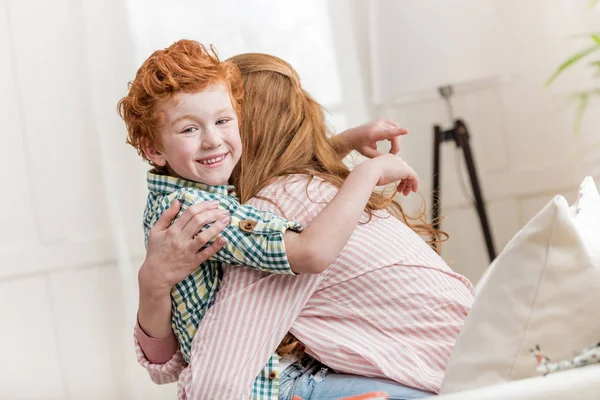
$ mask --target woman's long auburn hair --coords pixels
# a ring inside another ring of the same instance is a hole
[[[306,175],[310,179],[318,177],[339,188],[350,173],[340,156],[345,150],[336,142],[329,139],[323,108],[301,87],[298,74],[287,62],[267,54],[250,53],[234,56],[228,60],[238,67],[242,76],[244,91],[240,130],[243,148],[242,156],[232,175],[232,180],[243,203],[256,196],[261,190],[282,177],[294,174]],[[417,216],[407,216],[396,200],[373,191],[366,208],[372,218],[374,210],[386,209],[418,234],[427,238],[430,245],[447,239],[447,233],[435,230],[427,221],[424,205]],[[288,335],[278,349],[279,354],[297,353],[300,348],[292,336]]]

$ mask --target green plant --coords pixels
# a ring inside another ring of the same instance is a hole
[[[587,47],[571,56],[556,68],[556,70],[546,83],[546,87],[550,85],[564,72],[569,69],[574,65],[584,61],[589,61],[589,65],[593,70],[593,77],[600,77],[600,58],[592,58],[591,56],[600,51],[600,33],[591,33],[586,35],[589,43]],[[581,123],[589,104],[591,97],[600,96],[600,87],[595,87],[590,89],[574,93],[574,96],[577,101],[577,107],[574,122],[574,130],[577,135],[580,129]],[[588,8],[592,8],[600,4],[600,0],[590,0],[588,3]]]

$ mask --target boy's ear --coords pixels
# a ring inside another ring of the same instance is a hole
[[[165,156],[163,152],[158,149],[156,145],[152,144],[146,140],[142,146],[142,150],[145,154],[146,158],[156,165],[161,167],[166,165],[167,161]]]

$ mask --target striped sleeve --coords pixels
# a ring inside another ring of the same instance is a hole
[[[154,364],[162,364],[170,360],[177,350],[179,346],[179,344],[173,332],[169,332],[169,335],[162,338],[153,338],[149,336],[143,331],[138,322],[134,328],[135,338],[137,341],[147,360]]]
[[[170,360],[163,364],[153,364],[147,359],[140,345],[138,338],[138,334],[137,330],[134,330],[134,336],[136,357],[139,364],[146,369],[152,381],[157,384],[165,384],[177,382],[181,373],[187,366],[179,350],[177,351]]]

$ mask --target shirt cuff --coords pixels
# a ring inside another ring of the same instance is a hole
[[[136,322],[135,331],[136,337],[141,348],[147,360],[153,364],[163,364],[170,360],[176,352],[179,345],[173,332],[170,332],[167,336],[160,338],[153,338],[149,336],[143,331],[138,322]]]

